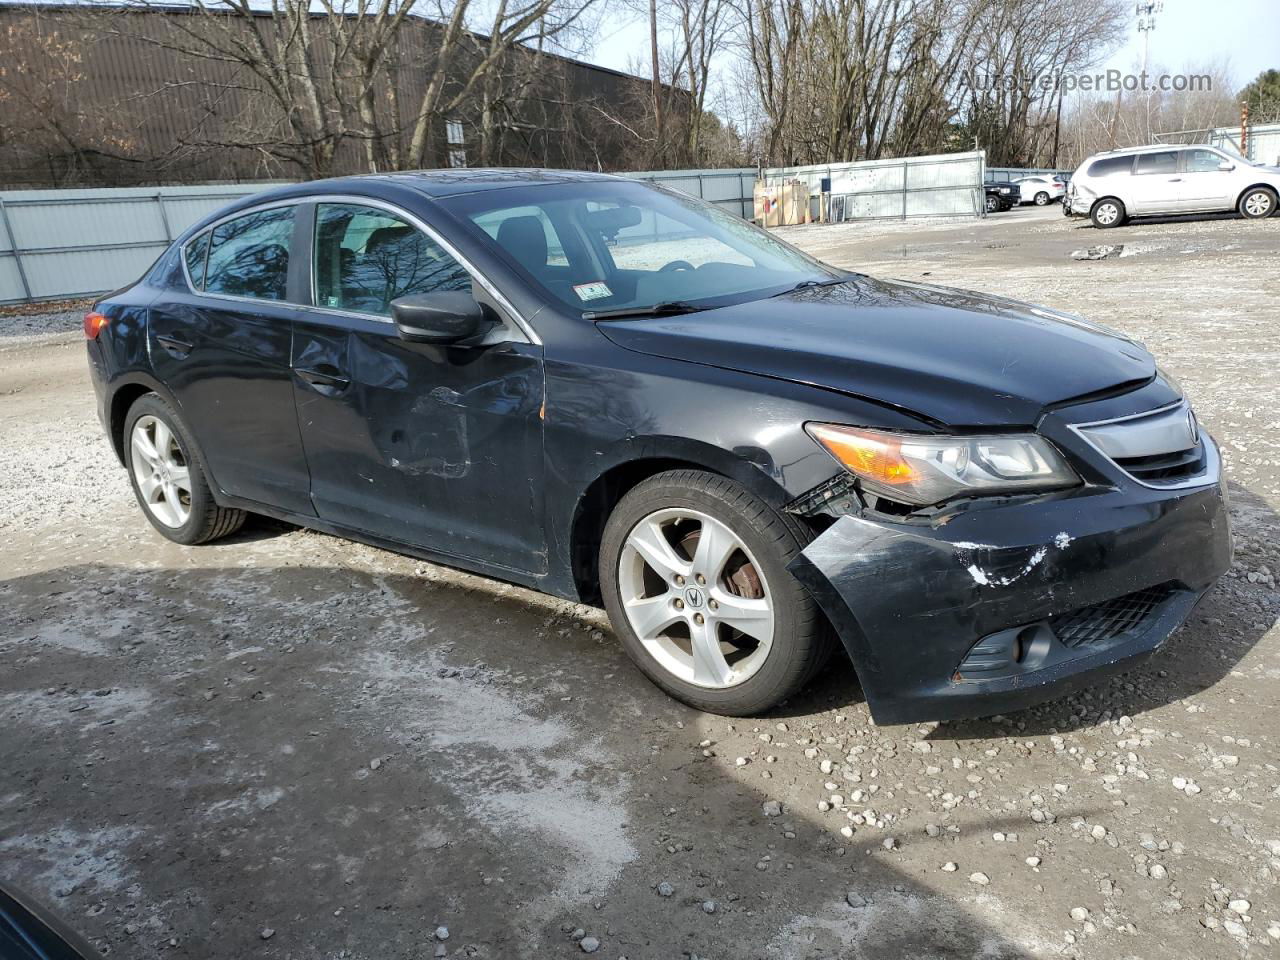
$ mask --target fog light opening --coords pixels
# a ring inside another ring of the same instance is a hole
[[[1026,627],[1019,631],[1014,640],[1012,652],[1014,663],[1026,667],[1037,665],[1045,659],[1050,649],[1049,629],[1042,623]]]

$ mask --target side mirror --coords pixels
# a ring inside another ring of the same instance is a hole
[[[1222,172],[1229,172],[1235,170],[1235,164],[1229,161],[1223,160],[1219,164],[1217,169]]]
[[[410,342],[445,344],[458,343],[473,337],[485,330],[491,321],[485,310],[468,291],[435,291],[428,293],[405,296],[392,301],[390,305],[393,319],[401,339]]]

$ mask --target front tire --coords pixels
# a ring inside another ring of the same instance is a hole
[[[1094,226],[1101,229],[1111,228],[1121,225],[1126,217],[1125,208],[1122,202],[1114,198],[1104,198],[1093,205],[1090,214],[1090,218]]]
[[[124,450],[126,466],[137,500],[148,520],[166,538],[184,545],[200,544],[235,533],[244,524],[245,514],[242,510],[220,507],[214,500],[200,456],[187,428],[174,410],[156,394],[147,394],[137,400],[129,409],[124,426]]]
[[[1265,187],[1256,187],[1249,190],[1241,197],[1238,207],[1240,213],[1243,217],[1251,219],[1261,219],[1271,216],[1277,208],[1277,198],[1275,192]]]
[[[619,501],[606,524],[600,551],[600,581],[606,609],[625,650],[649,679],[674,698],[705,712],[734,716],[759,715],[801,689],[827,661],[832,647],[831,633],[815,602],[785,567],[800,553],[808,537],[802,527],[770,508],[732,480],[694,469],[660,473],[636,486]]]
[[[986,212],[990,214],[998,211],[1000,207],[1000,200],[995,196],[989,195],[986,197],[985,204]]]

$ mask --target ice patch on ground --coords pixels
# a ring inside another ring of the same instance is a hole
[[[951,960],[956,957],[996,960],[1015,956],[1029,960],[1058,955],[1058,948],[1041,940],[1032,930],[1016,927],[1011,914],[996,898],[985,894],[975,898],[955,899],[912,893],[882,892],[871,896],[862,907],[853,907],[843,898],[826,905],[818,914],[794,916],[768,944],[765,955],[772,960],[812,960],[819,957],[838,957],[842,960],[881,960],[886,954],[885,944],[893,944],[892,955],[922,960]]]
[[[138,831],[123,826],[83,832],[62,826],[40,834],[17,835],[0,841],[6,864],[6,875],[15,877],[24,885],[36,884],[38,895],[51,899],[68,896],[71,892],[81,890],[103,896],[118,891],[133,882],[133,871],[123,850],[138,836]]]
[[[542,715],[536,700],[504,686],[496,674],[459,675],[436,653],[417,648],[411,656],[382,651],[366,656],[356,671],[374,683],[380,726],[391,721],[409,743],[430,745],[430,762],[440,770],[436,781],[450,786],[474,825],[497,834],[511,848],[513,857],[525,855],[558,868],[558,875],[549,881],[550,892],[530,906],[531,916],[545,918],[560,908],[562,900],[585,889],[602,890],[639,856],[625,829],[630,775],[618,772],[601,740],[559,718]],[[553,847],[551,855],[538,848]]]
[[[285,796],[285,790],[278,788],[251,789],[237,797],[215,802],[205,810],[205,817],[218,817],[228,815],[244,815],[268,809],[280,801]]]
[[[94,693],[86,692],[74,695],[63,693],[48,694],[43,691],[17,691],[0,695],[0,716],[20,716],[24,722],[46,727],[66,725],[86,727],[129,720],[149,712],[154,704],[154,696],[146,688],[112,688],[109,693],[100,696]]]

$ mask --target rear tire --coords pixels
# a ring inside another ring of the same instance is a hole
[[[1101,229],[1111,228],[1121,225],[1126,219],[1125,207],[1122,202],[1117,199],[1108,197],[1100,200],[1091,208],[1090,218],[1094,226]]]
[[[1250,219],[1262,219],[1270,216],[1275,212],[1277,205],[1276,193],[1267,187],[1254,187],[1244,193],[1239,202],[1238,209],[1243,217]]]
[[[242,510],[220,507],[214,499],[199,452],[186,426],[174,410],[155,393],[141,396],[129,409],[124,422],[123,446],[126,467],[138,502],[148,520],[166,538],[183,545],[196,545],[230,535],[242,527],[246,514]]]
[[[1049,193],[1042,191],[1035,194],[1034,203],[1038,206],[1045,206],[1049,201]]]
[[[601,543],[599,576],[605,606],[623,647],[648,678],[671,696],[699,710],[733,717],[761,714],[801,689],[826,663],[834,646],[832,632],[811,596],[786,569],[808,540],[807,532],[793,520],[778,513],[732,480],[699,470],[677,470],[660,473],[636,486],[618,502],[607,522]]]

